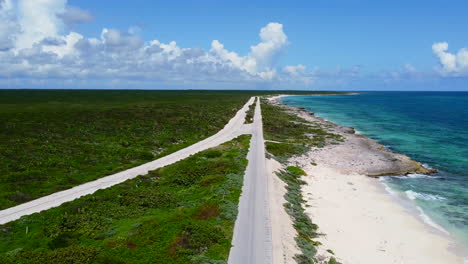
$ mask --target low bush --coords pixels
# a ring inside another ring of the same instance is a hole
[[[303,205],[305,203],[301,191],[301,186],[306,183],[299,178],[307,174],[300,168],[293,166],[288,166],[286,169],[277,173],[278,177],[284,181],[287,184],[285,198],[287,202],[284,205],[286,211],[292,218],[294,227],[297,232],[297,236],[295,239],[298,246],[301,250],[301,254],[297,254],[294,258],[298,264],[306,264],[315,263],[315,257],[316,253],[315,244],[317,243],[312,240],[317,237],[317,227],[306,214]]]
[[[19,90],[0,90],[0,210],[58,191],[66,189],[161,157],[199,141],[219,131],[247,101],[254,92],[218,91],[107,91]]]
[[[316,123],[310,122],[300,117],[281,106],[270,104],[267,100],[263,99],[261,104],[262,112],[262,117],[264,128],[264,138],[271,141],[266,141],[266,148],[269,153],[275,156],[278,161],[285,163],[291,157],[301,155],[308,151],[312,147],[322,147],[329,143],[336,142],[342,140],[339,135],[328,132]]]
[[[257,98],[256,96],[254,103],[250,105],[248,110],[247,110],[244,123],[247,124],[253,123],[254,113],[255,113],[255,109],[257,102]]]

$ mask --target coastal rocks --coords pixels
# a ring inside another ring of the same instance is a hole
[[[397,158],[385,162],[389,162],[389,167],[377,170],[370,170],[365,174],[370,177],[393,176],[399,175],[418,174],[432,174],[438,171],[435,169],[425,167],[420,163],[416,161],[412,160],[408,157],[400,154],[392,154],[403,156],[399,159]]]
[[[355,128],[349,127],[341,126],[310,114],[301,109],[288,106],[288,108],[299,116],[318,125],[329,132],[340,135],[344,140],[336,144],[329,144],[320,148],[312,148],[309,153],[301,157],[296,157],[293,159],[302,159],[308,163],[312,160],[316,163],[320,164],[344,174],[356,173],[373,177],[397,175],[420,174],[431,174],[436,172],[436,170],[424,167],[421,163],[413,160],[407,156],[390,151],[376,141],[360,134],[356,134]]]
[[[343,127],[343,132],[349,134],[355,134],[355,129],[352,127]]]

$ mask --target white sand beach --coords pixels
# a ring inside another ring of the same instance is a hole
[[[443,233],[425,224],[411,211],[395,201],[384,189],[382,184],[375,179],[359,174],[343,174],[324,166],[319,165],[315,166],[310,165],[305,168],[308,176],[304,178],[307,184],[303,189],[303,194],[309,206],[306,210],[315,224],[319,226],[318,232],[325,234],[318,239],[322,244],[322,251],[331,248],[341,263],[415,263],[436,264],[463,263],[463,257],[455,253],[453,241]]]
[[[430,169],[425,168],[419,163],[403,155],[391,152],[375,141],[361,135],[356,135],[353,129],[336,125],[300,109],[290,108],[295,113],[310,121],[320,123],[329,130],[344,136],[344,142],[322,148],[315,148],[303,156],[294,158],[289,161],[303,168],[308,175],[302,178],[307,182],[302,191],[307,204],[306,211],[314,223],[318,225],[318,232],[322,234],[317,240],[322,244],[318,249],[318,256],[325,258],[333,255],[340,263],[365,264],[385,263],[438,264],[464,263],[463,256],[450,236],[423,222],[414,208],[405,206],[384,189],[384,185],[375,177],[388,174],[392,175],[418,172],[423,173],[431,173]],[[273,103],[279,103],[276,97],[271,99]]]

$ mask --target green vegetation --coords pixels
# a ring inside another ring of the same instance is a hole
[[[317,227],[305,213],[305,211],[301,204],[305,203],[301,191],[301,186],[307,183],[300,179],[300,177],[306,175],[304,171],[298,167],[290,166],[284,171],[278,172],[277,175],[287,184],[285,198],[287,202],[284,206],[287,212],[292,218],[294,227],[298,234],[295,239],[298,246],[301,250],[303,254],[299,254],[294,257],[298,264],[304,264],[315,263],[314,257],[316,253],[315,246],[319,243],[313,241],[313,238],[317,237]]]
[[[264,129],[264,138],[271,141],[266,141],[266,147],[267,151],[275,156],[279,161],[286,162],[288,158],[296,155],[300,155],[304,153],[312,147],[324,147],[327,143],[342,140],[339,135],[328,132],[315,122],[310,122],[297,116],[296,114],[288,112],[284,107],[268,104],[267,100],[262,100],[262,113]]]
[[[299,117],[284,107],[270,104],[266,100],[262,100],[262,113],[265,139],[267,139],[266,146],[267,151],[284,164],[288,164],[288,159],[294,156],[303,154],[308,151],[311,147],[323,147],[327,144],[336,142],[342,140],[341,136],[326,131],[319,123],[308,121]],[[297,232],[296,242],[302,253],[293,257],[300,264],[309,264],[317,262],[315,258],[316,252],[316,246],[320,245],[320,242],[312,240],[317,237],[317,227],[305,212],[306,202],[303,198],[301,188],[306,182],[300,179],[307,174],[301,168],[293,166],[289,166],[284,170],[276,174],[287,184],[285,198],[287,202],[284,206],[287,212],[292,218],[294,227]],[[330,264],[337,263],[333,257],[327,262]],[[309,164],[316,166],[315,161]]]
[[[0,210],[86,182],[139,165],[166,155],[199,141],[219,131],[251,96],[279,93],[277,91],[200,91],[194,90],[174,91],[116,90],[0,90]],[[292,92],[290,94],[311,94],[311,92]],[[331,92],[312,92],[324,94]]]
[[[237,205],[241,190],[243,177],[247,162],[246,157],[251,136],[241,136],[234,140],[217,147],[201,152],[181,161],[120,184],[46,211],[28,216],[0,227],[0,263],[176,263],[225,263],[230,249],[234,223],[237,215]]]
[[[248,124],[253,123],[254,113],[255,113],[255,109],[257,102],[257,98],[256,96],[254,103],[250,105],[248,110],[247,110],[245,118],[245,122],[243,123]]]
[[[161,157],[199,141],[219,131],[249,99],[254,92],[218,91],[74,91],[0,90],[0,210],[61,190],[111,174]]]

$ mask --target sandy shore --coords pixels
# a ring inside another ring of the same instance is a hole
[[[397,199],[385,191],[383,184],[373,177],[388,175],[415,173],[429,173],[434,172],[406,156],[388,151],[380,144],[366,137],[355,134],[352,128],[342,127],[317,117],[303,110],[290,108],[297,114],[310,121],[319,123],[328,130],[341,135],[345,141],[338,144],[313,149],[304,156],[291,159],[292,163],[300,166],[309,174],[303,179],[308,183],[302,190],[308,205],[306,210],[313,222],[319,226],[319,232],[324,234],[317,239],[323,244],[318,249],[318,257],[329,257],[333,254],[326,251],[331,249],[341,263],[365,264],[370,263],[413,263],[436,264],[464,263],[462,254],[456,250],[453,240],[446,234],[424,223],[412,208],[403,206]],[[278,103],[276,96],[270,100],[274,103]]]
[[[284,205],[286,201],[284,197],[286,193],[286,185],[275,173],[283,169],[281,164],[275,160],[266,158],[267,173],[269,178],[268,182],[269,198],[272,231],[273,253],[273,264],[291,264],[296,263],[293,258],[296,254],[300,254],[300,251],[296,244],[295,238],[297,233],[293,226],[293,222],[291,218],[284,209]]]

